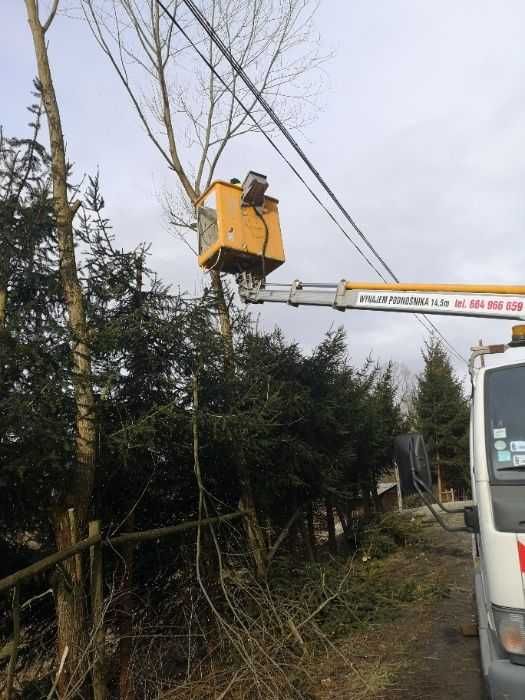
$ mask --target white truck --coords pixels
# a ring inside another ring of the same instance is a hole
[[[474,349],[471,365],[473,391],[471,413],[470,444],[470,460],[472,491],[474,504],[471,511],[466,513],[466,523],[473,533],[474,543],[474,586],[477,608],[482,667],[490,696],[496,699],[516,700],[525,697],[525,414],[525,363],[512,362],[489,368],[474,368],[475,357],[492,349]],[[513,341],[516,346],[523,342],[523,333],[517,333]],[[502,352],[503,348],[495,348],[495,352]]]
[[[523,408],[525,393],[525,362],[516,361],[506,362],[494,367],[476,366],[476,359],[483,355],[505,352],[513,347],[523,346],[525,339],[524,326],[514,328],[513,341],[507,345],[473,347],[470,363],[472,386],[470,430],[470,467],[473,505],[464,509],[465,527],[449,527],[437,510],[449,510],[433,500],[430,465],[422,436],[415,433],[400,436],[396,441],[396,454],[402,482],[406,488],[414,487],[446,530],[468,530],[473,535],[474,588],[480,645],[482,668],[487,695],[494,700],[523,700],[525,696],[525,416]]]
[[[416,491],[445,530],[472,532],[474,567],[474,586],[483,672],[487,693],[492,700],[525,700],[525,362],[513,361],[489,368],[477,360],[485,355],[505,353],[515,347],[525,347],[525,324],[513,327],[512,341],[505,345],[473,347],[469,366],[472,383],[470,434],[470,466],[473,505],[464,508],[464,527],[450,527],[441,513],[450,510],[433,497],[431,470],[423,437],[415,432],[396,439],[396,453],[402,487],[406,490]],[[376,283],[341,281],[337,283],[267,283],[266,274],[285,262],[276,201],[264,195],[268,185],[265,176],[251,172],[243,184],[219,182],[213,184],[196,204],[199,239],[199,262],[203,268],[237,275],[239,296],[247,303],[284,303],[296,307],[304,305],[324,306],[343,311],[349,309],[507,319],[525,322],[525,286]]]

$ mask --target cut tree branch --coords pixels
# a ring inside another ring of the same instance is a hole
[[[137,531],[123,534],[113,538],[102,539],[102,535],[95,535],[87,538],[69,547],[54,553],[43,559],[0,580],[0,593],[9,589],[27,579],[33,577],[95,545],[100,544],[104,546],[115,546],[131,542],[140,543],[168,536],[199,527],[246,517],[246,512],[237,511],[235,512],[194,521],[188,521],[172,526],[142,531]]]

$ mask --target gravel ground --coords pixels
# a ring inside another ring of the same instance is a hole
[[[449,591],[447,597],[418,612],[412,620],[404,620],[398,625],[399,642],[405,647],[406,663],[391,689],[378,697],[390,700],[396,698],[438,700],[479,700],[482,696],[478,637],[465,637],[462,632],[462,624],[471,625],[473,608],[472,590],[471,537],[468,533],[448,533],[433,523],[428,529],[429,553],[429,562]],[[450,522],[461,524],[463,516],[448,516]]]
[[[362,634],[354,634],[347,640],[340,640],[338,648],[351,663],[338,661],[336,653],[327,660],[317,678],[317,687],[311,696],[317,700],[440,700],[480,700],[482,693],[478,637],[464,636],[462,625],[473,627],[471,536],[466,533],[449,533],[443,530],[432,520],[427,522],[423,532],[423,542],[421,546],[399,550],[391,559],[387,575],[413,580],[435,581],[442,594],[430,599],[422,597],[421,601],[409,604],[403,614]],[[462,524],[462,515],[446,516],[451,524]]]

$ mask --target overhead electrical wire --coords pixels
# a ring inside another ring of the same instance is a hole
[[[192,0],[182,0],[236,73],[243,81],[256,100],[260,104],[276,126],[322,186],[334,203],[377,259],[393,278],[398,281],[394,273],[353,219],[298,143],[268,102],[255,85],[220,37],[202,12]]]
[[[235,59],[197,6],[190,0],[182,0],[198,22],[203,28],[231,66],[247,86],[254,96],[299,155],[360,237],[394,281],[399,282],[399,279],[387,263],[379,254],[325,181],[271,107],[252,82],[242,67]],[[175,17],[160,0],[156,0],[158,4],[222,84],[230,93],[263,135],[306,188],[310,194],[345,236],[367,263],[383,281],[387,281],[384,276],[356,244],[346,231],[307,183],[298,171],[266,132],[234,91],[219,74],[211,62],[199,49]],[[446,338],[432,321],[422,314],[424,319],[450,349],[457,358],[466,363],[467,361]],[[415,318],[424,327],[427,332],[431,332],[420,317],[415,314]]]
[[[283,135],[316,178],[328,195],[375,257],[396,283],[400,281],[392,269],[376,249],[332,190],[279,117],[246,73],[242,66],[235,58],[202,12],[192,0],[183,0],[184,3],[236,73],[243,81],[257,101],[263,108]],[[435,331],[458,358],[466,363],[467,361],[446,338],[432,321],[422,314],[423,317],[430,327]],[[353,242],[331,213],[314,194],[316,200],[343,232],[348,239]],[[380,277],[383,281],[387,280],[367,258],[368,263]],[[307,185],[311,195],[313,193]],[[421,324],[421,319],[416,316]],[[302,182],[306,185],[302,178]]]
[[[337,207],[369,249],[380,264],[395,282],[401,281],[372,244],[337,197],[267,101],[257,88],[220,38],[201,11],[192,0],[183,0],[185,5],[219,50],[235,72],[243,81],[256,100],[262,107],[314,176]],[[156,0],[158,5],[177,28],[219,81],[228,91],[265,138],[305,187],[310,194],[366,262],[383,281],[387,282],[385,276],[361,249],[309,185],[297,169],[286,156],[253,115],[250,109],[246,107],[233,88],[229,86],[218,72],[210,59],[203,53],[178,21],[173,13],[169,11],[161,0]],[[420,314],[424,319],[450,349],[457,358],[466,363],[467,361],[448,340],[427,316]],[[431,332],[420,317],[415,314],[415,318],[421,323],[427,332]]]

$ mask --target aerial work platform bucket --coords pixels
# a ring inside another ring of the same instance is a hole
[[[281,265],[285,260],[278,214],[278,200],[264,195],[268,184],[265,177],[256,173],[250,173],[242,185],[220,181],[214,182],[196,202],[198,235],[199,239],[199,265],[208,270],[214,269],[221,272],[236,274],[247,272],[263,277]]]

